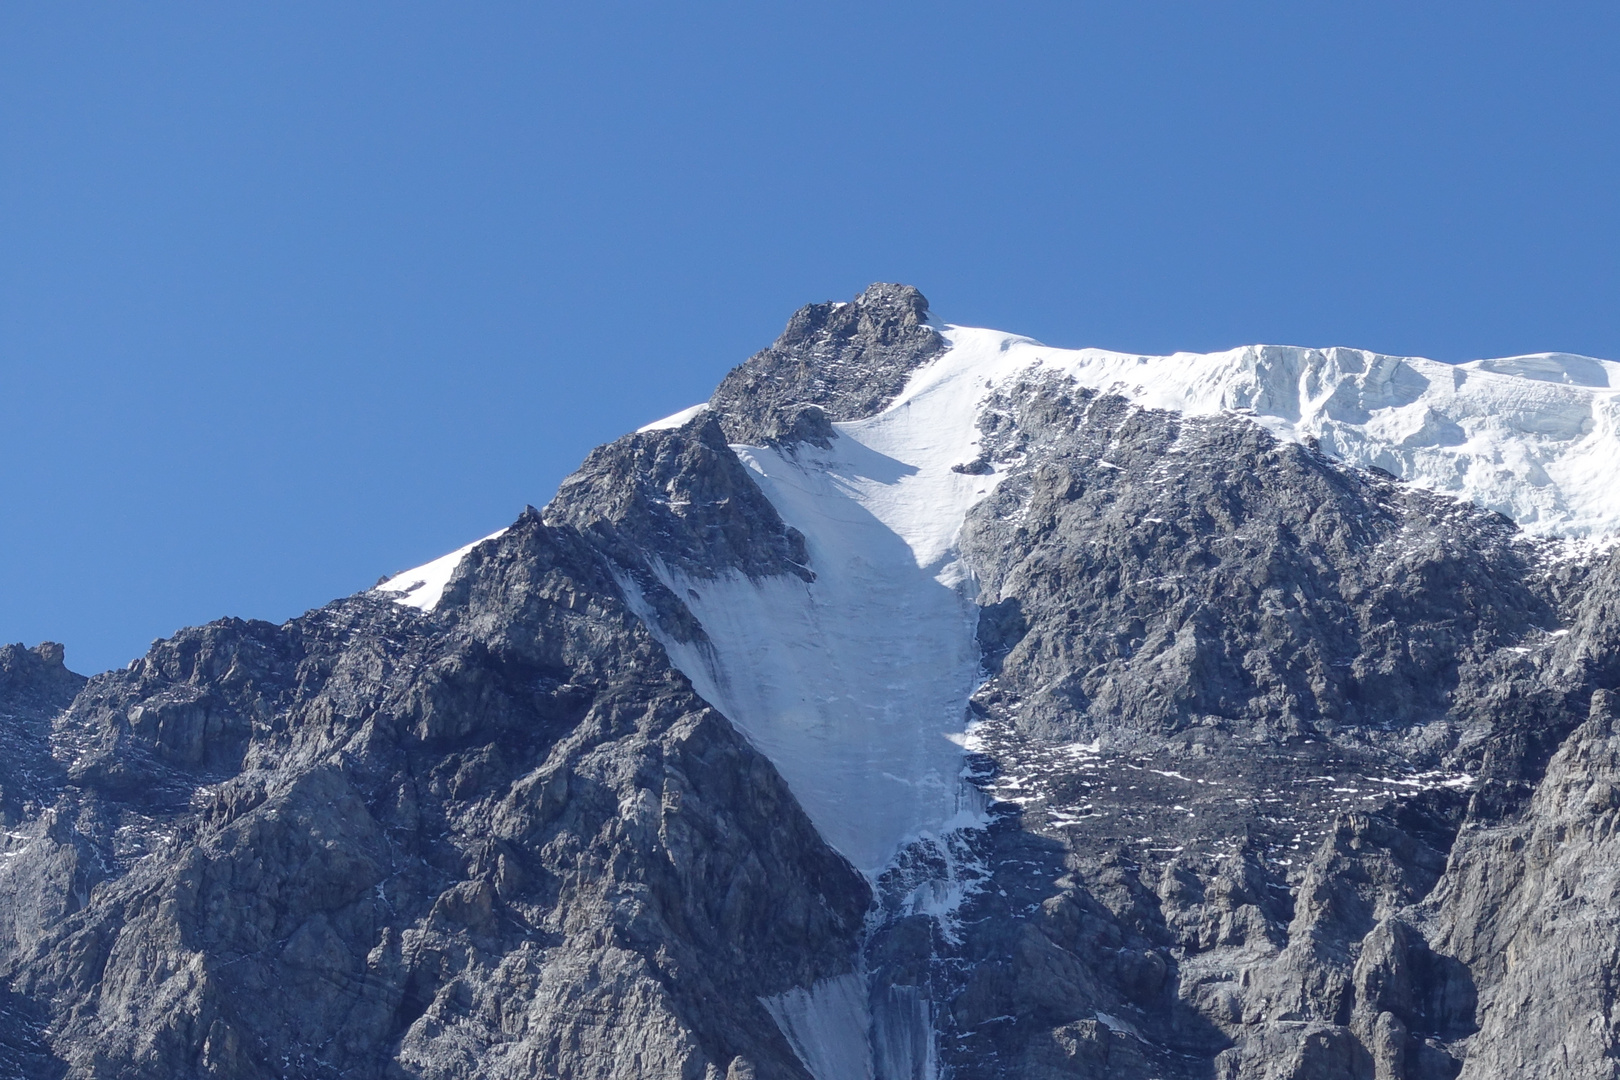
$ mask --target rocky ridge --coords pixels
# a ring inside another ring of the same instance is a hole
[[[762,1002],[776,994],[851,971],[868,885],[819,840],[771,766],[695,695],[621,600],[605,560],[578,533],[544,524],[534,510],[468,557],[431,615],[362,593],[280,626],[229,620],[181,633],[124,670],[93,678],[50,728],[53,798],[10,828],[1,879],[0,956],[16,1009],[34,1019],[33,1040],[14,1055],[20,1075],[105,1077],[806,1076]]]
[[[944,350],[947,342],[928,321],[928,301],[913,287],[880,283],[871,286],[852,301],[809,304],[795,313],[777,341],[728,373],[709,401],[709,409],[720,418],[727,440],[734,443],[815,442],[823,444],[834,435],[828,422],[858,419],[877,413],[900,393],[909,375]]]
[[[65,671],[60,647],[0,649],[0,811],[7,827],[0,865],[0,1074],[34,1077],[194,1076],[1007,1077],[1366,1078],[1616,1076],[1613,959],[1620,954],[1612,828],[1620,806],[1620,555],[1527,535],[1504,517],[1282,438],[1242,411],[1182,414],[1047,367],[991,382],[961,476],[987,478],[955,541],[976,615],[983,679],[964,706],[966,783],[983,808],[975,826],[917,839],[868,882],[819,836],[773,765],[698,693],[665,646],[715,647],[684,582],[817,582],[818,564],[803,535],[728,443],[769,446],[810,469],[951,345],[915,289],[879,284],[852,301],[801,309],[777,343],[728,375],[703,414],[599,448],[549,505],[469,552],[429,611],[360,593],[279,627],[229,620],[181,633],[124,670],[83,681]]]

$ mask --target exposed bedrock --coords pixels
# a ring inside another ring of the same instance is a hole
[[[686,1078],[690,1080],[1413,1080],[1620,1076],[1615,973],[1620,962],[1620,552],[1529,535],[1507,518],[1336,457],[1401,466],[1367,431],[1377,417],[1436,470],[1466,435],[1501,435],[1511,417],[1468,413],[1528,382],[1559,424],[1524,420],[1535,469],[1596,452],[1560,416],[1609,416],[1612,365],[1570,357],[1524,357],[1460,368],[1477,397],[1437,402],[1437,366],[1353,352],[1260,348],[1221,360],[1246,398],[1198,413],[1145,406],[1215,397],[1193,377],[1169,389],[1133,384],[1177,365],[1111,354],[1053,360],[1025,338],[935,325],[915,288],[876,284],[850,302],[801,308],[777,342],[728,374],[704,412],[599,447],[549,503],[463,557],[434,605],[366,591],[280,625],[231,619],[179,632],[127,667],[83,680],[55,645],[0,647],[0,1078]],[[1514,502],[1600,522],[1569,488]],[[881,833],[864,874],[839,852]],[[1475,480],[1511,496],[1517,473]],[[914,758],[893,745],[902,731],[921,732]]]
[[[545,526],[532,511],[466,561],[431,616],[362,595],[280,626],[229,621],[181,633],[123,671],[96,677],[56,723],[52,737],[68,774],[36,816],[14,827],[0,874],[0,968],[21,1003],[44,1013],[28,1074],[97,1077],[274,1076],[806,1076],[760,999],[851,971],[868,886],[818,838],[771,765],[698,698],[622,602],[602,558],[572,530]]]
[[[1170,1075],[1269,1078],[1516,1076],[1537,1071],[1610,1077],[1614,897],[1601,841],[1614,648],[1615,560],[1567,561],[1496,515],[1336,463],[1238,417],[1186,419],[1047,377],[1005,390],[985,419],[984,464],[1011,466],[999,488],[970,513],[961,541],[982,585],[980,635],[991,676],[975,697],[986,786],[1024,826],[1056,842],[1071,873],[1041,901],[1043,912],[1086,895],[1118,922],[1098,948],[1069,948],[1076,990],[1061,996],[1076,1014],[1008,1023],[995,1052],[964,1050],[961,1075]],[[1136,949],[1152,951],[1167,972],[1158,999],[1123,993],[1133,983],[1107,966]],[[1018,1001],[1053,963],[1041,960],[978,1013],[1020,1016]],[[1003,963],[1020,970],[1021,950],[1003,945]],[[1026,1073],[1000,1072],[1010,1055],[1028,1063]],[[969,934],[993,939],[992,920]]]
[[[928,322],[928,302],[914,286],[874,283],[852,301],[809,304],[795,313],[777,341],[731,371],[710,398],[710,409],[720,417],[727,440],[758,445],[779,441],[824,441],[832,436],[825,422],[854,420],[876,414],[901,392],[910,374],[944,350],[946,341]],[[816,411],[804,415],[804,406],[814,406]]]

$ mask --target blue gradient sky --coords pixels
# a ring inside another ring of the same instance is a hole
[[[492,531],[549,494],[591,446],[705,397],[726,369],[769,341],[798,304],[851,295],[873,279],[916,283],[946,321],[1006,327],[1064,346],[1207,350],[1257,341],[1354,346],[1454,360],[1552,349],[1620,358],[1620,14],[1616,4],[1377,3],[384,4],[16,4],[0,12],[0,641],[60,639],[81,672],[127,663],[156,636],[227,614],[281,620]]]

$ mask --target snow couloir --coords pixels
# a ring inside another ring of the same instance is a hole
[[[967,700],[979,678],[973,580],[956,553],[957,535],[970,508],[995,488],[1001,474],[952,470],[978,459],[979,418],[992,391],[1037,371],[1125,397],[1143,407],[1200,415],[1244,415],[1285,440],[1315,441],[1323,453],[1350,466],[1381,468],[1404,480],[1500,511],[1533,535],[1602,538],[1620,532],[1620,364],[1561,353],[1451,364],[1344,349],[1253,346],[1207,355],[1140,356],[1106,351],[1052,349],[1030,339],[985,329],[945,327],[948,349],[914,374],[899,397],[875,417],[838,424],[831,448],[733,447],[784,520],[804,534],[816,578],[690,580],[665,567],[658,570],[705,627],[707,645],[663,640],[673,660],[700,692],[770,756],[826,839],[870,875],[879,872],[905,842],[974,822],[978,802],[960,781]],[[466,548],[377,586],[406,603],[430,611]],[[679,426],[702,409],[700,405],[642,429]]]

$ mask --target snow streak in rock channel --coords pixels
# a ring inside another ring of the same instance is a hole
[[[961,791],[962,752],[953,740],[965,729],[966,702],[979,676],[973,584],[955,551],[956,538],[967,509],[991,490],[998,478],[951,470],[974,459],[978,407],[987,390],[983,351],[953,348],[916,375],[898,400],[874,418],[835,425],[839,435],[828,451],[804,443],[786,450],[741,446],[734,448],[785,521],[803,532],[816,580],[808,585],[796,578],[693,580],[666,571],[666,583],[684,599],[709,636],[709,647],[666,642],[676,665],[772,759],[826,839],[873,877],[908,840],[939,833],[974,820]]]

